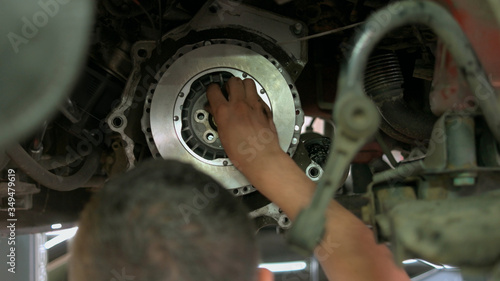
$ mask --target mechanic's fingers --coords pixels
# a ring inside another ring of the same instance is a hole
[[[214,110],[222,105],[226,104],[228,102],[225,97],[224,97],[220,88],[218,84],[210,84],[207,88],[207,98],[209,102],[210,106],[210,110],[209,111],[213,114]]]
[[[272,112],[267,104],[263,101],[261,101],[264,113],[268,119],[272,122],[273,118],[273,116]]]
[[[248,79],[243,80],[243,83],[245,90],[246,97],[249,104],[253,105],[258,102],[259,102],[260,98],[258,95],[255,83],[252,79]]]
[[[243,82],[241,79],[236,77],[231,77],[226,83],[226,87],[228,94],[228,98],[230,102],[238,101],[240,100],[244,100],[245,98],[245,90]]]

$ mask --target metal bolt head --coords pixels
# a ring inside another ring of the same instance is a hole
[[[296,35],[300,35],[302,33],[303,29],[303,25],[300,23],[296,23],[293,27],[293,31]]]
[[[260,92],[261,94],[265,94],[265,90],[263,89],[261,89]]]
[[[174,116],[174,121],[178,121],[179,119],[179,117],[178,116]]]

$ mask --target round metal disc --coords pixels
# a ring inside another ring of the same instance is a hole
[[[193,50],[176,59],[159,80],[152,98],[149,116],[151,133],[156,148],[161,157],[178,160],[189,163],[198,169],[212,176],[228,189],[238,188],[249,184],[245,177],[230,163],[229,159],[220,161],[227,161],[226,165],[214,165],[193,156],[176,133],[176,127],[180,126],[182,120],[174,113],[179,111],[180,102],[179,95],[188,82],[208,70],[226,68],[237,70],[247,76],[239,78],[252,78],[265,91],[272,109],[281,148],[287,152],[296,134],[296,102],[293,97],[287,80],[282,72],[268,60],[261,55],[249,49],[233,45],[218,45],[206,46]]]

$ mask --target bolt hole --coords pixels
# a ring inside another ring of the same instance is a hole
[[[143,49],[139,49],[137,52],[137,55],[142,58],[146,58],[148,54],[147,50]]]
[[[311,178],[316,178],[318,177],[320,173],[319,169],[318,169],[315,167],[314,167],[310,169],[308,173]]]
[[[237,189],[234,189],[233,192],[233,194],[237,195],[239,192]]]
[[[244,187],[243,190],[243,192],[248,192],[248,187]]]
[[[112,124],[113,126],[117,128],[121,127],[123,124],[123,119],[120,117],[115,117],[114,119],[113,117]]]
[[[211,133],[209,133],[206,135],[206,139],[209,141],[213,141],[215,136]]]
[[[197,119],[199,120],[203,120],[205,118],[205,114],[200,112],[200,113],[197,114]]]
[[[296,112],[296,115],[298,115],[300,114],[300,110],[296,110],[295,114]]]
[[[120,144],[119,142],[114,142],[112,145],[113,150],[115,150],[119,149],[121,145]]]

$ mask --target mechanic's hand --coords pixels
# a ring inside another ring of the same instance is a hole
[[[209,111],[214,117],[220,139],[226,153],[236,167],[241,171],[251,166],[257,166],[266,161],[278,153],[283,153],[280,147],[276,130],[269,107],[261,100],[257,93],[255,83],[250,79],[242,80],[233,76],[226,84],[226,89],[228,93],[228,101],[223,95],[220,88],[217,84],[210,84],[207,90],[207,96],[210,106]]]

